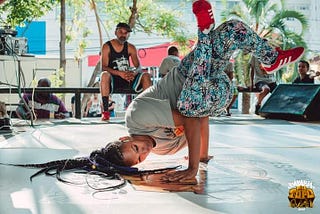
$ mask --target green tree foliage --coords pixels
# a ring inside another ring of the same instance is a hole
[[[80,57],[86,47],[87,49],[86,38],[92,32],[86,24],[87,19],[86,14],[92,7],[92,2],[99,6],[97,7],[98,21],[102,23],[104,30],[113,29],[115,24],[120,21],[129,23],[135,32],[144,32],[148,34],[155,34],[164,36],[178,42],[182,47],[188,45],[189,38],[195,37],[184,31],[185,23],[180,21],[182,14],[176,9],[170,9],[162,7],[159,3],[151,0],[77,0],[66,0],[67,16],[72,18],[67,20],[67,31],[66,42],[76,41],[78,47],[76,51],[76,57]],[[14,27],[23,25],[44,15],[57,6],[60,1],[54,0],[6,0],[0,7],[1,20],[0,25]],[[180,7],[183,7],[188,0],[180,0]],[[136,9],[132,10],[134,5],[136,5]]]
[[[183,49],[190,45],[188,40],[195,37],[195,35],[185,31],[186,23],[180,20],[183,15],[178,8],[165,8],[158,2],[151,0],[106,0],[95,0],[97,5],[101,5],[102,1],[104,3],[104,7],[98,7],[98,14],[107,16],[103,21],[103,23],[107,29],[113,29],[116,23],[121,22],[127,22],[132,28],[134,32],[143,32],[149,35],[154,34],[163,36],[171,39],[179,44]],[[180,0],[179,8],[184,7],[188,0]]]
[[[20,26],[24,24],[25,22],[29,22],[44,15],[49,11],[56,5],[57,1],[55,0],[7,0],[2,4],[1,3],[0,8],[1,20],[0,25],[12,27]]]

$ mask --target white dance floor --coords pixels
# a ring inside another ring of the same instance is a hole
[[[84,182],[84,178],[73,173],[67,178],[79,183],[79,185],[72,185],[59,182],[53,177],[41,175],[30,182],[29,177],[37,170],[11,166],[0,165],[0,214],[84,214],[105,213],[109,214],[162,213],[186,214],[215,213],[266,213],[320,213],[320,122],[303,123],[280,120],[267,120],[254,116],[236,115],[232,117],[211,118],[210,123],[210,154],[214,155],[214,159],[202,167],[205,171],[201,175],[205,180],[205,193],[181,192],[177,193],[168,192],[138,191],[130,183],[120,189],[107,192],[97,192],[92,189]],[[0,141],[0,162],[18,164],[47,162],[53,160],[83,156],[87,156],[91,151],[103,147],[107,143],[127,133],[122,124],[89,123],[49,123],[42,125],[37,125],[33,128],[29,127],[23,132]],[[298,209],[290,207],[288,196],[290,182],[305,181],[312,182],[315,198],[313,208]],[[146,161],[183,159],[188,151],[184,150],[172,157],[151,155]]]

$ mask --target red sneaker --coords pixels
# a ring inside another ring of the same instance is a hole
[[[110,119],[110,112],[108,111],[104,111],[106,112],[102,112],[102,116],[101,120],[104,121],[109,121]]]
[[[208,1],[204,0],[198,0],[193,2],[192,7],[193,12],[195,15],[196,16],[199,29],[204,33],[207,34],[211,31],[210,30],[214,28],[215,22],[213,13],[211,5]]]
[[[298,47],[287,50],[281,50],[279,47],[275,49],[279,52],[277,53],[279,53],[277,58],[275,62],[271,65],[263,65],[264,70],[268,73],[273,73],[285,66],[289,64],[293,63],[297,61],[301,58],[304,53],[304,48],[302,47]]]

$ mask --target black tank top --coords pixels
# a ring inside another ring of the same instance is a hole
[[[108,66],[109,67],[116,70],[124,71],[128,71],[130,66],[129,61],[128,47],[128,43],[126,42],[125,41],[124,46],[121,52],[116,52],[112,45],[110,41],[108,41],[107,44],[109,45],[110,49],[109,63]]]

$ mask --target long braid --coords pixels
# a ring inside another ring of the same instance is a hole
[[[32,168],[43,168],[37,172],[30,177],[30,182],[35,177],[43,173],[47,175],[52,176],[63,171],[74,169],[79,169],[86,168],[90,163],[90,161],[88,161],[88,158],[80,157],[82,158],[68,159],[67,159],[52,161],[46,163],[34,164],[6,164],[0,163],[0,164],[4,165],[8,165],[21,167]],[[49,172],[52,171],[55,170],[54,174]]]
[[[97,175],[103,178],[108,179],[115,179],[120,181],[121,183],[116,185],[105,188],[94,188],[87,182],[90,187],[96,190],[103,191],[107,191],[117,189],[122,187],[127,183],[120,175],[140,175],[162,173],[169,170],[176,169],[180,166],[150,170],[140,170],[134,167],[122,166],[112,163],[106,158],[106,149],[102,148],[101,150],[97,150],[92,152],[89,157],[81,157],[73,159],[67,159],[52,161],[46,163],[34,164],[8,164],[0,163],[0,164],[14,166],[30,168],[42,168],[34,174],[30,176],[30,182],[35,177],[43,173],[48,176],[55,176],[59,181],[67,183],[72,183],[61,178],[61,172],[65,171],[78,169],[79,170],[86,170],[88,175]]]

